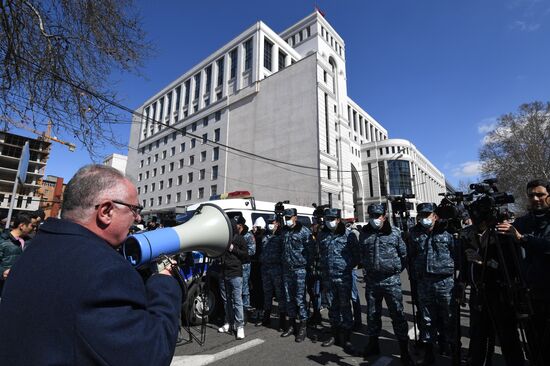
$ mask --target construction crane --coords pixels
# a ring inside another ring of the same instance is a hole
[[[45,141],[53,141],[67,146],[70,152],[74,152],[76,148],[75,144],[61,140],[53,136],[51,136],[51,132],[52,122],[48,121],[47,128],[45,132],[41,132],[30,127],[26,125],[21,122],[16,121],[9,117],[5,116],[0,116],[0,119],[4,120],[4,121],[17,127],[33,133],[40,136]]]

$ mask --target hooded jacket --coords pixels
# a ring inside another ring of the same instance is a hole
[[[296,222],[295,226],[291,228],[285,228],[283,232],[283,264],[285,268],[292,269],[305,268],[310,265],[313,255],[313,245],[311,231],[305,227],[300,222]]]
[[[352,232],[346,229],[344,224],[340,222],[335,231],[333,232],[326,227],[320,232],[318,240],[320,253],[320,267],[322,279],[325,281],[335,278],[341,278],[345,276],[350,276],[353,269],[359,262],[359,244],[356,235]]]
[[[454,261],[456,256],[455,254],[456,248],[455,241],[452,235],[447,231],[438,229],[437,224],[431,232],[429,232],[419,224],[413,227],[409,233],[411,264],[416,278],[420,279],[427,274],[432,275],[452,275],[455,267]]]
[[[365,226],[360,236],[360,246],[361,260],[368,275],[393,275],[401,273],[405,267],[407,254],[405,244],[401,237],[401,232],[396,228],[392,228],[386,219],[382,228],[376,230],[370,225]]]

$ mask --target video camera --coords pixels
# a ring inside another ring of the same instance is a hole
[[[284,200],[286,201],[280,201],[276,203],[274,208],[274,212],[280,225],[282,225],[282,224],[284,220],[283,219],[285,208],[284,204],[289,204],[289,200]]]
[[[445,225],[445,230],[453,234],[458,232],[462,227],[462,219],[468,215],[464,206],[464,201],[472,200],[469,194],[465,194],[462,192],[456,192],[452,194],[446,193],[440,193],[439,195],[443,197],[436,209],[436,214],[438,215],[441,225]]]
[[[474,224],[478,224],[484,221],[487,225],[491,226],[510,218],[510,212],[505,205],[515,202],[513,195],[503,192],[499,192],[496,184],[497,180],[494,178],[491,179],[487,179],[479,183],[470,184],[470,189],[473,189],[472,197],[476,197],[467,205],[467,209]]]
[[[322,227],[324,215],[325,210],[330,208],[330,204],[318,205],[314,203],[312,205],[315,209],[312,215],[316,219],[317,225],[318,223],[320,227]]]

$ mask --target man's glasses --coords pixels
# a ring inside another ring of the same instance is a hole
[[[139,205],[135,205],[131,204],[116,200],[111,200],[111,202],[125,206],[129,208],[136,217],[141,214],[141,212],[144,208],[143,206]],[[99,204],[95,206],[95,209],[98,209],[100,205]]]

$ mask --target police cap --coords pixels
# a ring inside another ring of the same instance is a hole
[[[341,218],[341,210],[336,208],[326,208],[324,212],[324,217],[329,218]]]
[[[245,218],[243,216],[237,215],[239,216],[234,216],[233,219],[237,225],[238,224],[244,225],[246,222]]]
[[[422,203],[417,206],[417,213],[431,213],[436,211],[437,206],[435,203],[431,203],[427,202],[428,203]]]
[[[384,214],[385,212],[384,207],[380,204],[370,204],[367,209],[368,214],[371,216],[379,216]]]
[[[296,216],[297,214],[297,210],[294,208],[287,208],[289,209],[285,209],[283,215],[286,217]]]
[[[267,220],[266,220],[268,223],[272,223],[273,221],[277,221],[277,216],[274,214],[270,214],[267,218]]]

